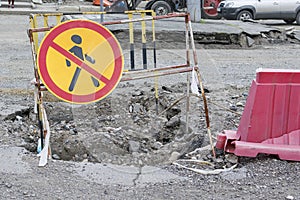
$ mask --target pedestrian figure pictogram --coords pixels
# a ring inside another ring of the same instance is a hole
[[[84,61],[83,51],[81,47],[76,45],[75,44],[69,51],[75,55],[76,56],[83,61]],[[81,70],[82,69],[77,66],[73,77],[69,87],[69,91],[73,91],[75,85],[79,76]],[[78,35],[73,35],[71,38],[72,41],[76,44],[80,45],[82,42],[82,38]],[[86,54],[85,55],[86,60],[93,64],[95,64],[95,60]],[[91,76],[93,83],[95,87],[99,87],[99,81],[92,76]],[[71,66],[71,62],[67,59],[66,60],[66,64],[69,68]]]
[[[117,85],[121,78],[124,65],[124,59],[120,45],[117,40],[111,32],[103,26],[97,23],[87,20],[69,20],[58,25],[52,29],[44,38],[40,45],[37,59],[38,63],[38,71],[43,82],[50,92],[59,98],[68,102],[84,104],[97,101],[107,96]]]

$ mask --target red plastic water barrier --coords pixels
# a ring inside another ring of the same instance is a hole
[[[110,6],[113,4],[111,2],[107,0],[103,0],[103,6],[105,7]],[[100,6],[100,0],[93,0],[93,5]]]
[[[286,70],[260,69],[257,72],[256,80],[253,80],[241,120],[237,131],[225,131],[218,135],[216,147],[239,156],[255,157],[259,153],[274,154],[285,160],[291,160],[300,161],[300,70]]]

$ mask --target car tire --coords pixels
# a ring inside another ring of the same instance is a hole
[[[242,12],[241,10],[237,16],[237,20],[241,20],[242,21],[246,20],[253,19],[253,14],[250,12],[246,10],[242,10]]]
[[[291,23],[292,25],[295,20],[296,19],[284,19],[285,23],[290,25]]]
[[[215,15],[208,15],[202,8],[201,13],[201,18],[206,19],[221,19],[222,17],[223,16],[219,13],[218,13]]]
[[[299,11],[296,17],[296,21],[299,26],[300,24],[300,13]]]
[[[202,0],[204,1],[200,1],[201,5],[201,18],[206,19],[221,19],[222,17],[221,13],[219,13],[218,14],[217,9],[219,2],[219,0]],[[208,7],[213,7],[213,9],[207,10],[206,10],[203,8],[207,6]]]
[[[172,9],[170,5],[165,1],[159,1],[155,2],[151,7],[151,11],[152,9],[156,14],[158,16],[162,15],[166,15],[172,12]]]

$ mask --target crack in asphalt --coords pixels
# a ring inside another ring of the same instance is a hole
[[[139,178],[142,173],[142,166],[139,166],[139,172],[135,175],[137,176],[133,179],[133,183],[135,187],[137,184],[136,182]]]

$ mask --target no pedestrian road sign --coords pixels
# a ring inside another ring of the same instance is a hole
[[[123,71],[124,59],[120,45],[117,40],[111,32],[103,26],[94,22],[87,20],[72,20],[63,23],[53,28],[44,38],[39,48],[37,62],[38,60],[38,71],[43,82],[49,91],[62,100],[73,103],[84,104],[97,101],[105,97],[112,92],[120,80]]]

